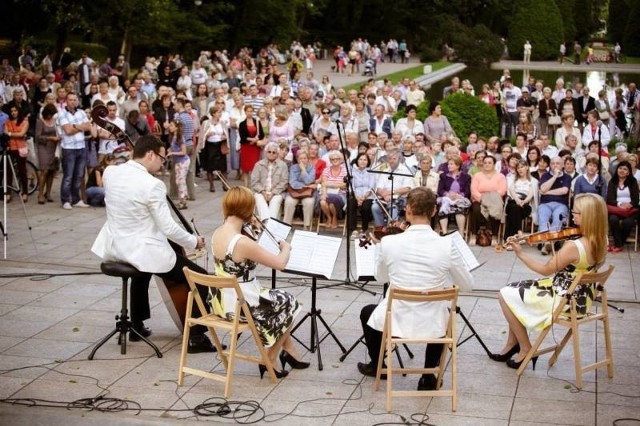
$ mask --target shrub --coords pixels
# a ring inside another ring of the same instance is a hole
[[[448,119],[452,127],[458,136],[462,139],[469,133],[473,131],[477,132],[479,136],[486,137],[496,136],[499,123],[494,109],[489,106],[477,97],[462,93],[457,93],[447,97],[441,102],[442,112]]]
[[[440,61],[444,56],[443,52],[442,52],[436,48],[430,47],[422,47],[420,54],[420,62],[427,63],[435,61]]]
[[[564,28],[559,9],[555,2],[549,1],[541,2],[537,0],[516,0],[514,14],[509,28],[508,45],[510,56],[518,58],[523,58],[523,46],[528,39],[532,46],[532,60],[556,59],[558,53],[558,49],[563,39]]]
[[[563,25],[563,33],[564,41],[568,43],[569,42],[575,40],[576,30],[575,26],[574,13],[574,0],[555,0],[556,5],[557,4],[561,17]]]
[[[462,62],[480,65],[487,65],[500,59],[503,51],[503,46],[499,37],[482,24],[471,28],[455,20],[450,20],[444,28],[455,50],[456,55]]]
[[[607,25],[608,39],[613,43],[622,42],[624,38],[624,34],[628,16],[628,7],[625,0],[609,0]]]

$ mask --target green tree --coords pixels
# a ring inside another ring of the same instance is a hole
[[[462,93],[457,93],[446,97],[441,103],[442,112],[448,119],[458,138],[468,134],[472,131],[476,131],[480,137],[490,137],[496,134],[499,123],[494,109],[489,106],[477,97]]]
[[[623,41],[625,34],[625,29],[628,17],[629,7],[625,0],[609,0],[608,11],[607,30],[608,34],[607,35],[608,40],[614,43]]]
[[[640,0],[632,0],[629,7],[628,16],[623,47],[626,54],[633,56],[640,56],[640,31],[638,31],[638,23],[640,19]]]
[[[575,40],[576,32],[574,17],[575,0],[555,0],[556,3],[560,12],[563,25],[563,33],[564,41],[569,42]]]
[[[523,46],[528,39],[532,46],[532,59],[537,60],[551,59],[556,57],[558,47],[562,41],[564,31],[560,12],[555,2],[550,1],[542,2],[535,0],[516,0],[515,11],[509,28],[508,45],[511,57],[522,58],[523,54]]]

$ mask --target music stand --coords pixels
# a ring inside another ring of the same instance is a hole
[[[321,310],[317,308],[316,302],[317,278],[323,276],[316,274],[303,273],[295,271],[290,271],[285,269],[284,272],[311,277],[312,281],[311,292],[311,309],[305,315],[291,330],[290,335],[304,347],[313,354],[317,348],[318,366],[318,370],[323,370],[323,365],[320,347],[321,342],[325,340],[330,335],[341,349],[343,353],[347,350],[333,332],[328,324],[321,315]],[[307,319],[311,319],[311,329],[310,342],[309,347],[293,334]],[[327,332],[325,336],[320,338],[318,323],[318,318],[324,326]]]

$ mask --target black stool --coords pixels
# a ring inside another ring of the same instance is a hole
[[[154,349],[158,358],[162,358],[162,354],[157,346],[133,328],[128,316],[128,283],[129,279],[143,274],[130,264],[122,262],[103,262],[100,266],[102,272],[107,276],[122,277],[122,303],[120,315],[115,315],[116,323],[115,329],[98,342],[87,359],[92,360],[97,350],[109,340],[113,336],[119,332],[118,340],[121,347],[121,354],[126,354],[127,333],[132,332]]]

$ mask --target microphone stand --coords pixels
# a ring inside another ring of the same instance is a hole
[[[342,136],[344,131],[344,124],[340,119],[336,119],[335,122],[338,134],[342,154],[347,174],[344,179],[346,186],[346,218],[348,234],[346,240],[346,275],[345,280],[335,284],[329,284],[322,287],[323,288],[327,288],[342,285],[347,285],[354,286],[361,290],[369,293],[375,296],[376,292],[363,288],[368,282],[367,280],[362,284],[358,284],[358,279],[352,280],[351,275],[351,237],[349,233],[355,225],[350,223],[350,208],[355,208],[354,203],[354,196],[355,192],[353,188],[353,177],[351,169],[350,170],[348,151]],[[340,129],[342,126],[342,132]]]

